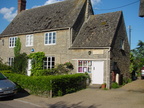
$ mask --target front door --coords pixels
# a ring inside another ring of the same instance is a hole
[[[103,84],[104,76],[104,62],[102,61],[93,61],[92,70],[92,84]]]
[[[31,70],[32,66],[31,65],[31,59],[28,59],[28,63],[27,74],[29,77],[31,74]]]

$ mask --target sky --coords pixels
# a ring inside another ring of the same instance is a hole
[[[132,49],[136,48],[139,41],[140,40],[144,42],[144,18],[139,17],[139,10],[140,0],[91,0],[93,8],[94,14],[100,14],[112,12],[118,11],[122,11],[124,16],[125,24],[127,32],[127,35],[130,40],[131,40],[130,43],[131,49]],[[18,0],[0,0],[0,34],[5,29],[17,14],[17,5]],[[29,9],[34,8],[40,6],[46,5],[57,2],[63,1],[65,0],[27,0],[26,9]],[[130,27],[131,25],[131,29],[130,31]],[[129,38],[130,37],[132,38]]]

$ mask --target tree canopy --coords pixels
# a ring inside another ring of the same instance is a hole
[[[140,72],[141,69],[144,64],[144,41],[143,43],[140,39],[137,45],[137,48],[136,48],[132,50],[131,51],[131,56],[130,54],[131,58],[130,56],[131,60],[130,71],[132,72],[133,71]]]

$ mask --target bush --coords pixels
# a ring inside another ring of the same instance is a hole
[[[112,86],[110,87],[115,89],[120,87],[118,83],[114,82],[110,85]]]
[[[1,57],[0,58],[0,71],[5,70],[11,70],[11,67],[3,63],[3,61]]]
[[[29,77],[24,75],[8,73],[4,73],[7,77],[29,93],[32,94],[39,95],[43,96],[43,95],[48,97],[48,96],[52,95],[53,96],[57,96],[66,95],[64,94],[75,92],[82,89],[86,88],[86,83],[87,75],[83,74],[64,75],[52,76],[31,76]],[[50,93],[52,89],[52,94],[50,94]]]
[[[83,74],[74,74],[72,75],[64,75],[54,76],[56,77],[52,80],[52,84],[53,96],[59,96],[60,94],[63,95],[74,92],[78,91],[87,87],[86,86],[87,75]]]
[[[34,70],[36,71],[33,70],[32,76],[44,76],[53,75],[57,74],[57,69],[55,68],[51,69],[47,69],[41,70]]]
[[[12,67],[12,70],[14,73],[23,74],[23,75],[26,74],[27,65],[28,65],[27,61],[28,57],[27,59],[27,54],[25,53],[21,53],[23,54],[20,54],[14,57],[14,63]]]

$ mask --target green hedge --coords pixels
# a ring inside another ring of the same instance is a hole
[[[4,73],[7,77],[18,85],[23,89],[27,91],[28,93],[38,95],[49,97],[54,96],[59,96],[74,92],[75,92],[82,89],[86,88],[86,80],[88,76],[85,74],[79,74],[65,75],[49,76],[27,76],[18,74],[10,73]]]

